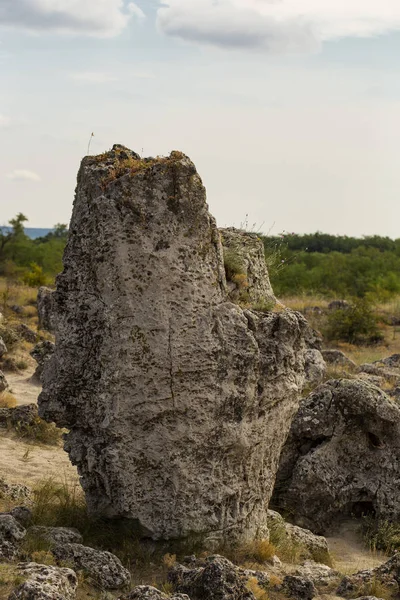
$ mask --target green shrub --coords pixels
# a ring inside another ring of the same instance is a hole
[[[36,263],[30,263],[30,270],[25,272],[22,279],[25,284],[31,287],[38,287],[43,286],[49,283],[49,278],[45,275],[43,271],[43,267],[40,266]]]
[[[381,520],[370,517],[365,517],[363,523],[363,533],[365,541],[372,551],[381,550],[390,555],[391,555],[400,550],[400,522],[393,522],[386,520]]]
[[[369,344],[381,342],[384,337],[378,326],[378,322],[371,306],[366,300],[360,299],[356,299],[349,307],[335,310],[328,315],[326,324],[323,330],[324,337],[328,340],[334,340],[348,342],[354,344],[360,344],[365,343]]]

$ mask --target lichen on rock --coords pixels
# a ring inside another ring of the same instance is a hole
[[[220,234],[208,209],[204,187],[193,163],[184,155],[176,152],[163,159],[143,159],[124,147],[114,146],[113,150],[99,157],[85,157],[81,166],[62,273],[58,278],[54,298],[56,345],[53,357],[45,364],[42,393],[39,400],[40,416],[69,429],[65,446],[73,463],[77,465],[91,514],[135,520],[141,534],[158,540],[197,535],[221,538],[249,539],[261,533],[281,451],[304,383],[305,339],[308,326],[302,315],[291,311],[261,313],[243,309],[229,301]]]

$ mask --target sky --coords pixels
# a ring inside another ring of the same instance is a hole
[[[119,142],[145,156],[167,155],[172,150],[184,151],[194,161],[206,187],[210,209],[220,226],[238,226],[274,234],[285,232],[324,232],[359,236],[377,234],[400,238],[400,61],[400,0],[161,0],[0,0],[0,226],[21,211],[29,218],[28,227],[46,227],[69,222],[80,160],[88,153],[98,155]]]

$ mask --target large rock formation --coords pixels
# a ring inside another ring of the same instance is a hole
[[[43,329],[52,332],[55,330],[55,323],[54,314],[53,299],[54,291],[49,288],[43,286],[39,288],[37,298],[37,305],[39,324],[39,329]]]
[[[105,155],[84,158],[78,177],[78,185],[62,273],[58,278],[54,300],[56,332],[55,354],[45,365],[43,380],[44,389],[39,400],[41,416],[69,429],[65,447],[73,463],[77,464],[91,513],[111,517],[125,517],[136,521],[143,535],[166,539],[195,534],[212,534],[218,537],[249,538],[258,534],[264,522],[279,458],[303,386],[307,323],[302,316],[291,311],[261,313],[248,311],[228,301],[221,238],[206,203],[205,190],[191,160],[176,151],[167,158],[144,159],[123,147],[116,146]]]
[[[295,518],[297,523],[322,534],[340,517],[353,515],[374,514],[385,519],[400,519],[400,497],[398,492],[400,483],[400,408],[382,390],[364,381],[343,379],[330,381],[319,388],[301,403],[299,411],[292,424],[290,434],[283,450],[274,496],[274,504],[287,511]]]

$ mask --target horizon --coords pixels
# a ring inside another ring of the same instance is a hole
[[[3,221],[13,218],[16,205],[29,219],[29,226],[51,228],[57,222],[69,223],[79,163],[89,148],[91,154],[99,154],[119,142],[142,154],[155,156],[179,149],[192,158],[206,187],[209,206],[220,227],[241,225],[247,212],[250,220],[275,234],[283,230],[305,232],[321,230],[331,234],[355,236],[381,235],[397,239],[400,210],[397,197],[400,186],[397,143],[400,133],[399,91],[400,7],[389,0],[327,0],[322,7],[311,0],[271,2],[260,0],[226,0],[216,4],[208,0],[166,0],[139,0],[135,3],[118,0],[87,0],[79,5],[62,0],[57,10],[39,0],[31,0],[28,9],[24,0],[0,4],[0,61],[1,67],[0,118],[1,152],[0,187]]]

